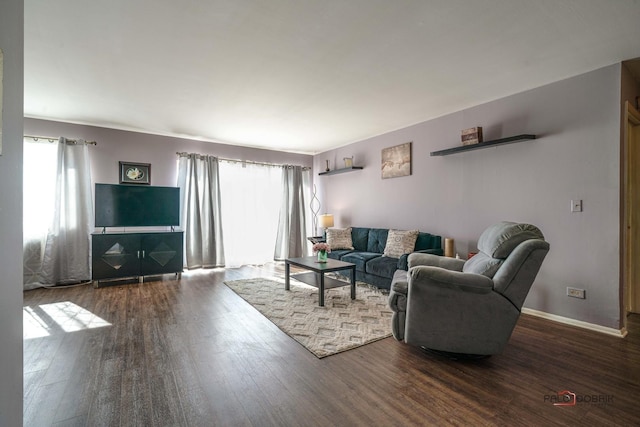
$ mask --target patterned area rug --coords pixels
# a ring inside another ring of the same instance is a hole
[[[325,357],[373,342],[391,335],[391,311],[388,306],[388,297],[379,290],[364,283],[358,282],[355,301],[350,299],[350,286],[335,288],[325,291],[325,307],[318,306],[318,289],[292,279],[290,283],[290,291],[284,290],[284,279],[270,278],[258,278],[224,282],[225,284],[255,308],[288,335],[297,341],[319,358]]]

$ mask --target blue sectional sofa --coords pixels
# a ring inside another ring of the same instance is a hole
[[[332,258],[356,264],[356,280],[362,281],[384,289],[389,289],[395,270],[408,270],[407,254],[403,254],[398,258],[394,258],[383,255],[387,241],[389,229],[353,227],[351,233],[353,249],[332,249],[328,256]],[[414,252],[443,255],[442,242],[441,236],[434,235],[427,233],[419,232],[415,244]]]

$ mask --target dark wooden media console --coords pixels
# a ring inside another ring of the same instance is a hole
[[[136,232],[132,233],[100,233],[92,234],[92,279],[97,288],[100,284],[100,281],[129,278],[138,278],[142,283],[144,276],[159,275],[173,273],[180,275],[183,269],[183,232]]]

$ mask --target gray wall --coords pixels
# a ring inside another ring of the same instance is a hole
[[[406,229],[414,228],[455,239],[455,249],[464,259],[469,251],[475,251],[479,234],[490,224],[503,220],[529,222],[540,227],[552,247],[525,304],[529,308],[613,328],[620,327],[619,280],[620,115],[621,65],[617,64],[578,76],[319,154],[314,157],[314,170],[323,171],[328,158],[332,169],[345,157],[354,156],[354,164],[364,166],[363,171],[327,176],[315,176],[323,211],[335,214],[337,226],[364,226]],[[538,140],[441,157],[430,157],[429,152],[460,145],[460,129],[482,125],[485,141],[525,133],[538,134]],[[382,180],[380,174],[381,149],[413,141],[413,175],[406,177]],[[566,286],[586,288],[586,301],[566,297]],[[570,213],[571,199],[583,199],[583,213]]]
[[[224,158],[281,164],[286,163],[312,166],[313,156],[260,149],[243,147],[133,132],[97,127],[25,118],[24,123],[24,130],[27,135],[55,137],[63,136],[75,139],[80,138],[90,141],[96,141],[97,145],[89,149],[93,183],[119,183],[119,161],[151,163],[151,184],[159,186],[177,186],[177,152],[192,152],[213,155]],[[112,228],[111,231],[121,231],[124,229]],[[136,229],[128,227],[129,232]]]
[[[0,4],[0,48],[4,53],[2,132],[2,156],[0,156],[0,255],[0,353],[0,426],[22,426],[22,300],[22,131],[23,109],[23,15],[24,4],[22,0],[3,0]]]
[[[26,118],[24,122],[24,132],[29,135],[58,137],[63,136],[75,139],[79,138],[96,141],[98,145],[89,149],[91,158],[92,178],[94,183],[118,183],[118,173],[119,161],[151,163],[151,185],[168,186],[175,186],[177,182],[177,159],[176,152],[193,152],[226,158],[280,164],[287,163],[312,166],[312,156],[261,149],[241,147],[223,144],[199,141],[89,126]]]

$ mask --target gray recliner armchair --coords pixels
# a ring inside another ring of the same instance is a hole
[[[389,304],[394,313],[392,317],[392,333],[397,340],[446,354],[460,354],[483,356],[500,353],[509,339],[518,319],[523,303],[549,249],[541,231],[533,225],[508,222],[501,222],[487,228],[480,237],[478,243],[479,253],[467,261],[427,254],[411,254],[408,259],[409,271],[396,270],[391,286]]]

